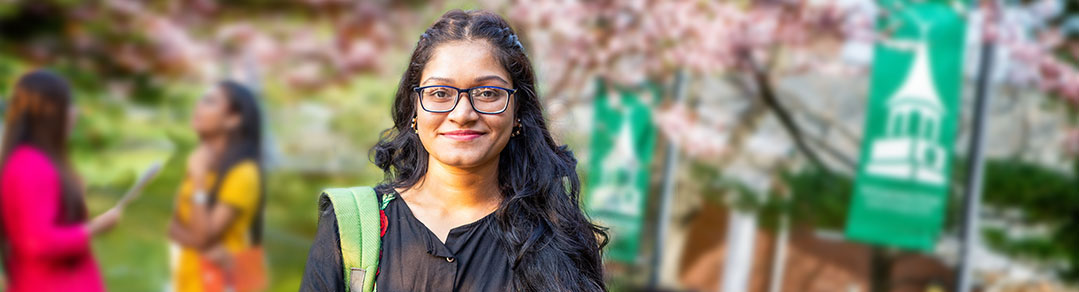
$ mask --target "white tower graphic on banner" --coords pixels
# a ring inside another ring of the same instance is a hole
[[[639,170],[640,164],[633,142],[634,134],[630,131],[629,116],[621,122],[613,147],[603,159],[602,165],[601,178],[591,197],[592,202],[596,209],[601,209],[627,216],[637,216],[640,212],[639,207],[643,196],[637,188],[637,174]]]
[[[934,83],[929,59],[928,36],[927,25],[919,24],[921,38],[912,42],[914,49],[914,59],[902,85],[888,100],[889,115],[884,134],[873,142],[869,163],[866,168],[868,172],[877,176],[906,181],[915,181],[931,185],[942,185],[944,181],[944,164],[947,156],[940,142],[941,117],[947,113],[939,99],[938,89]]]

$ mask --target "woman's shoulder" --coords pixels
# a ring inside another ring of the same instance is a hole
[[[42,151],[34,147],[25,145],[16,147],[8,158],[3,167],[3,178],[42,178],[57,177],[57,172],[48,156]]]
[[[238,179],[247,180],[252,180],[257,181],[260,179],[259,174],[259,167],[256,161],[251,159],[247,159],[237,163],[229,169],[226,176],[226,180]]]
[[[219,192],[219,199],[238,207],[247,208],[254,208],[257,204],[261,189],[260,174],[257,164],[252,161],[246,160],[238,163],[229,169],[227,173],[224,177]]]
[[[390,184],[383,183],[381,184],[377,184],[372,187],[374,189],[376,198],[380,203],[380,207],[385,209],[388,203],[397,199],[401,196],[399,192]]]
[[[60,178],[59,172],[45,153],[35,148],[27,146],[21,146],[14,149],[11,154],[0,168],[0,197],[5,201],[12,198],[20,197],[29,198],[20,194],[31,191],[35,196],[47,189],[59,190]]]

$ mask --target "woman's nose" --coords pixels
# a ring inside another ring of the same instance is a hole
[[[460,125],[465,125],[479,118],[479,113],[475,111],[471,103],[471,100],[466,92],[461,92],[459,95],[459,101],[456,107],[449,113],[448,117],[451,121]]]

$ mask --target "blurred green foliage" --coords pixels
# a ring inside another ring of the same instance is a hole
[[[987,228],[984,233],[986,243],[997,250],[1020,259],[1037,263],[1057,269],[1062,278],[1074,283],[1079,281],[1079,207],[1079,180],[1075,175],[1079,169],[1079,165],[1069,173],[1028,162],[1016,160],[992,160],[987,162],[985,171],[984,202],[996,219],[1003,222],[1003,226]]]

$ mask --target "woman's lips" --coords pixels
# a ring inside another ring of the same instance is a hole
[[[458,130],[452,131],[442,133],[440,134],[449,138],[460,141],[467,141],[475,139],[485,134],[484,132],[475,131],[469,130]]]

